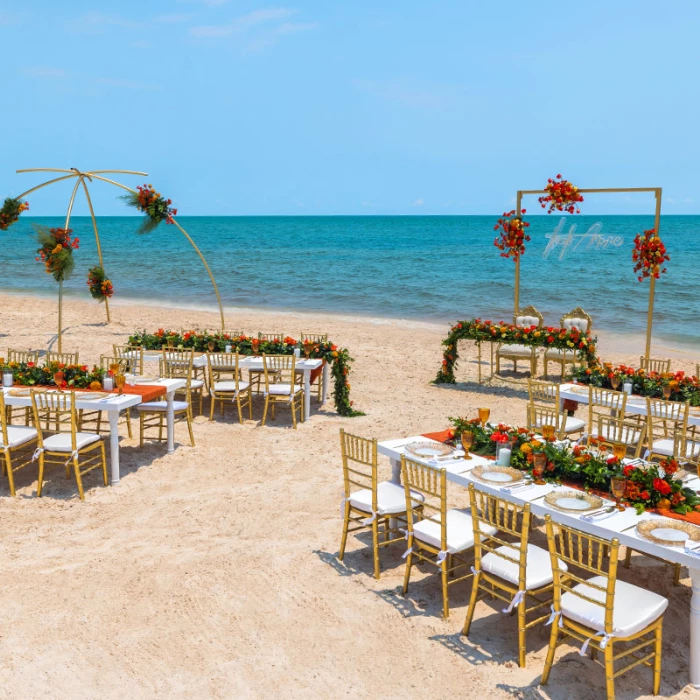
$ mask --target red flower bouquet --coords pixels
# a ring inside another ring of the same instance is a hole
[[[152,231],[162,222],[169,224],[173,224],[173,217],[177,215],[177,209],[171,208],[172,200],[164,198],[160,193],[156,192],[152,185],[137,186],[138,193],[131,193],[122,197],[129,206],[133,206],[146,215],[145,219],[137,231],[140,233],[148,233]]]
[[[574,185],[568,181],[562,178],[561,174],[557,174],[555,179],[549,178],[545,190],[548,194],[538,199],[543,209],[549,205],[548,213],[550,214],[554,211],[573,213],[581,213],[577,205],[584,201],[582,196]]]
[[[38,249],[36,260],[44,263],[46,274],[52,274],[57,283],[68,279],[74,268],[73,251],[79,248],[79,238],[71,239],[72,229],[54,228],[50,229],[40,226],[36,226],[37,238],[40,245]]]
[[[526,235],[525,230],[530,224],[524,221],[522,217],[526,210],[522,209],[517,216],[515,210],[503,214],[503,218],[500,218],[494,228],[496,231],[501,230],[500,236],[494,240],[494,245],[502,251],[501,257],[517,259],[526,252],[524,243],[531,240],[530,236]]]
[[[22,212],[28,210],[29,206],[28,202],[22,202],[18,199],[12,198],[6,198],[0,210],[0,230],[6,230],[19,219]]]
[[[633,272],[638,273],[638,281],[642,282],[644,278],[653,277],[657,280],[662,273],[666,273],[667,269],[661,266],[670,259],[664,244],[656,234],[656,229],[645,230],[643,234],[637,234],[634,240],[634,248],[632,254],[632,259],[635,264]]]
[[[92,298],[99,302],[103,302],[107,299],[112,297],[114,292],[113,286],[110,280],[106,278],[105,272],[101,266],[95,266],[89,270],[87,282]]]

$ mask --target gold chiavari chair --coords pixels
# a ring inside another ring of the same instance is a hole
[[[550,620],[552,624],[549,646],[541,681],[544,686],[548,683],[556,649],[560,643],[570,644],[572,638],[583,642],[581,655],[590,647],[593,659],[599,650],[604,657],[607,699],[615,700],[614,679],[641,663],[653,669],[653,695],[658,694],[660,684],[663,616],[669,601],[655,593],[617,579],[619,541],[616,537],[610,542],[563,525],[558,525],[556,531],[550,515],[545,515],[546,529],[554,580],[554,600]],[[635,644],[615,654],[614,646],[628,642]],[[621,668],[615,664],[625,657],[631,657],[631,662]],[[592,576],[585,579],[573,572],[574,568]],[[560,563],[566,564],[568,569],[564,570]]]
[[[24,350],[20,350],[9,348],[7,352],[7,362],[10,363],[14,362],[22,364],[24,363],[29,364],[29,363],[38,364],[40,351]]]
[[[496,373],[500,374],[500,366],[501,360],[513,361],[514,371],[517,371],[517,364],[519,360],[524,360],[530,363],[531,376],[535,377],[537,373],[537,365],[539,354],[539,348],[519,344],[503,345],[498,344],[496,352]],[[544,322],[542,314],[532,305],[518,311],[514,318],[514,324],[518,326],[529,327],[533,326],[542,327]]]
[[[399,526],[406,524],[406,500],[403,486],[389,481],[378,482],[377,441],[349,434],[340,428],[340,439],[343,470],[343,499],[341,503],[341,510],[343,517],[343,529],[338,559],[343,562],[348,533],[371,529],[375,578],[380,579],[379,548],[398,542],[405,541],[403,533]],[[422,496],[414,492],[415,506],[419,506]],[[380,542],[380,526],[383,537]],[[351,530],[351,522],[356,525]]]
[[[635,458],[639,457],[644,443],[645,429],[636,421],[631,421],[622,417],[599,414],[597,418],[597,426],[595,432],[595,438],[602,449],[611,450],[615,444],[625,444],[628,451],[632,450]]]
[[[129,359],[131,362],[131,369],[132,373],[142,375],[144,374],[144,346],[120,345],[115,344],[113,347],[113,355],[116,357]]]
[[[14,474],[21,469],[32,465],[32,455],[37,442],[37,431],[35,427],[29,426],[17,426],[8,424],[4,393],[0,389],[0,464],[2,464],[2,471],[7,474],[10,495],[15,496]]]
[[[262,425],[266,424],[268,409],[270,407],[273,420],[275,416],[275,405],[281,404],[291,407],[293,427],[297,428],[296,411],[300,412],[300,420],[304,421],[304,399],[303,386],[299,383],[302,378],[296,374],[296,359],[294,355],[272,355],[262,354],[265,386],[264,396],[265,400]]]
[[[80,499],[84,501],[83,476],[96,469],[102,469],[104,486],[108,484],[104,442],[98,434],[78,431],[78,419],[73,392],[62,392],[39,390],[33,390],[31,394],[35,425],[37,429],[37,450],[39,462],[39,469],[37,495],[41,497],[42,493],[44,471],[47,464],[63,466],[68,479],[72,463]],[[64,432],[48,436],[44,435],[41,423],[63,425],[70,421],[70,432]]]
[[[646,459],[663,458],[674,456],[674,449],[677,436],[682,439],[686,432],[688,424],[689,402],[671,401],[647,397],[647,448]]]
[[[308,341],[319,344],[328,342],[328,334],[311,333],[301,332],[300,341],[302,344]],[[319,374],[313,379],[311,383],[316,386],[317,392],[317,399],[320,403],[322,396],[323,385],[322,384],[323,380],[321,371]]]
[[[46,363],[56,363],[68,365],[75,365],[79,364],[79,352],[61,352],[63,353],[48,351],[46,354],[45,359]]]
[[[647,360],[644,356],[640,356],[640,368],[648,372],[654,372],[658,374],[661,374],[670,372],[671,363],[671,359],[650,358]]]
[[[608,389],[589,385],[588,421],[586,431],[586,437],[590,437],[597,438],[598,424],[598,416],[609,416],[624,417],[626,408],[627,396],[625,392]]]
[[[529,404],[527,408],[527,429],[533,432],[540,432],[541,428],[546,425],[554,425],[556,438],[562,441],[566,436],[564,429],[568,417],[566,413],[554,407],[543,406],[534,404]]]
[[[554,409],[561,414],[561,420],[558,420],[556,424],[561,429],[563,436],[569,436],[578,433],[583,433],[586,425],[583,420],[574,416],[569,416],[566,412],[562,410],[562,403],[560,397],[560,385],[555,383],[537,380],[529,378],[528,383],[528,388],[529,402],[530,406],[536,406],[549,407]]]
[[[164,348],[162,351],[162,356],[160,364],[162,376],[170,378],[179,378],[188,380],[186,389],[182,390],[176,392],[176,396],[183,396],[189,403],[194,395],[198,401],[199,405],[199,415],[203,415],[203,407],[204,381],[197,378],[194,368],[194,349],[172,349]]]
[[[161,358],[162,375],[166,378],[185,378],[186,386],[182,391],[185,400],[173,400],[174,423],[186,421],[188,429],[191,446],[195,448],[195,441],[193,432],[190,387],[192,354],[190,354],[188,369],[182,374],[182,368],[178,368],[175,374],[171,374],[173,371],[171,363],[167,363]],[[163,434],[166,427],[167,412],[168,408],[167,400],[161,400],[138,404],[135,409],[139,412],[140,434],[140,447],[144,444],[147,429],[158,428],[158,438],[153,438],[160,442],[168,439]],[[174,351],[167,349],[168,354]]]
[[[674,450],[674,455],[686,469],[694,469],[700,477],[700,426],[694,424],[686,426],[685,436],[676,431]]]
[[[447,509],[447,498],[446,470],[419,463],[402,456],[401,465],[407,515],[407,530],[408,548],[405,554],[406,564],[402,594],[407,594],[414,559],[430,563],[441,570],[443,606],[443,618],[449,618],[448,586],[471,577],[471,561],[465,558],[466,553],[474,547],[474,528],[469,509]],[[489,525],[484,527],[484,535],[496,535],[496,529]],[[418,494],[422,497],[419,501],[414,494]]]
[[[285,333],[258,333],[258,339],[261,341],[265,341],[269,342],[280,341],[280,342],[289,335]]]
[[[554,348],[545,348],[543,363],[545,376],[548,376],[548,363],[553,362],[561,365],[561,377],[564,378],[566,365],[575,365],[578,361],[578,355],[575,349],[565,350]],[[560,318],[560,327],[568,330],[577,329],[584,333],[591,330],[592,324],[592,319],[581,307],[577,307]]]
[[[224,415],[224,407],[227,402],[236,402],[240,422],[243,423],[243,408],[248,407],[249,419],[252,419],[252,396],[250,383],[241,380],[239,366],[239,356],[237,351],[236,353],[208,353],[209,390],[211,399],[210,420],[213,422],[216,402],[220,402],[221,414]]]
[[[502,613],[508,613],[517,608],[519,665],[523,669],[526,664],[526,630],[541,623],[548,618],[552,600],[553,576],[549,552],[528,542],[531,520],[530,503],[522,507],[477,490],[471,483],[469,488],[474,537],[474,575],[469,605],[462,634],[468,636],[477,601],[489,596],[504,601],[508,606]],[[495,534],[483,537],[479,535],[489,528],[496,530]],[[561,561],[560,566],[565,570],[567,566]],[[532,612],[538,616],[532,620]]]
[[[695,375],[694,375],[696,379],[700,380],[700,363],[696,363]]]

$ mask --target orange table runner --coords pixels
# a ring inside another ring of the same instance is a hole
[[[686,514],[680,514],[668,509],[655,509],[647,509],[646,512],[655,513],[672,519],[676,519],[696,525],[700,526],[700,512],[693,512]],[[454,437],[454,429],[446,429],[446,430],[422,434],[423,437],[445,443]],[[606,498],[610,498],[610,494],[596,489],[585,489],[580,483],[574,482],[562,481],[562,485],[576,490],[585,491],[587,490],[596,495]]]
[[[136,385],[132,386],[126,385],[123,388],[123,394],[140,395],[144,403],[152,401],[166,394],[166,387],[159,385]],[[105,391],[104,389],[94,390],[87,388],[82,388],[66,387],[65,390],[77,392],[91,392],[98,391],[118,395],[118,388],[111,391]],[[56,389],[55,385],[49,386],[37,386],[33,388],[50,389]]]

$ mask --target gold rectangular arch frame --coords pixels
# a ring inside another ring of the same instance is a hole
[[[613,188],[581,189],[577,191],[582,194],[591,193],[631,193],[650,192],[655,194],[655,216],[654,227],[657,235],[659,235],[662,194],[662,188]],[[655,289],[655,278],[651,276],[650,281],[645,351],[645,357],[647,361],[650,355]],[[514,314],[518,313],[519,305],[520,259],[516,258],[515,264]],[[521,211],[522,197],[526,195],[544,195],[549,194],[544,190],[518,190],[516,198],[516,214]]]

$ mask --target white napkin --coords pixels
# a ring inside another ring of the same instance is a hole
[[[595,514],[585,514],[580,516],[581,519],[590,522],[595,522],[606,519],[613,516],[622,511],[614,510],[610,512],[606,512]]]
[[[700,557],[700,543],[689,539],[685,541],[684,550],[685,553],[693,556]]]

